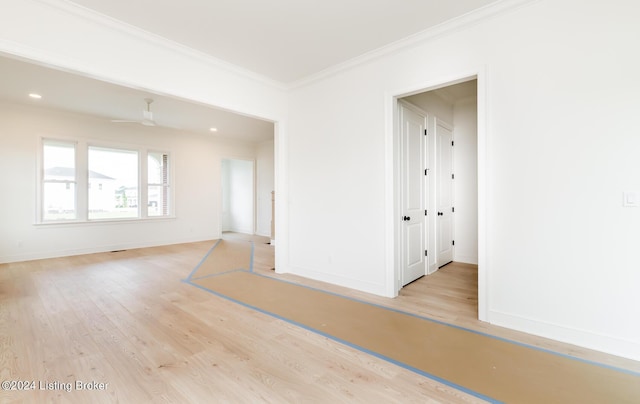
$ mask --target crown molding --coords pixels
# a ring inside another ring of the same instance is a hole
[[[287,90],[286,84],[268,77],[207,54],[166,38],[113,18],[67,0],[34,0],[37,2],[48,6],[59,11],[96,23],[108,28],[133,37],[139,40],[145,41],[154,45],[177,53],[197,61],[258,82],[282,90]]]
[[[38,2],[57,10],[103,26],[176,53],[197,61],[280,90],[291,90],[307,86],[358,66],[451,33],[462,30],[495,16],[517,9],[540,0],[500,0],[468,13],[371,51],[295,81],[284,83],[186,46],[174,41],[113,18],[67,0],[34,0]]]
[[[381,58],[434,39],[443,36],[462,30],[493,17],[525,6],[540,0],[500,0],[427,29],[361,55],[330,67],[319,72],[289,83],[287,87],[291,90],[307,86],[319,81],[377,59]]]

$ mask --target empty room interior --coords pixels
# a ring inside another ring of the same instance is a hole
[[[276,2],[37,0],[6,0],[0,18],[0,270],[1,402],[520,402],[640,402],[640,386],[640,139],[637,119],[640,60],[638,52],[640,5],[633,1],[495,0],[318,3],[281,0]]]

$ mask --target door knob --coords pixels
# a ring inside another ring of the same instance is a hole
[[[443,216],[443,212],[437,212],[438,217],[439,216]]]
[[[404,216],[403,219],[403,221],[409,221],[410,219],[410,217],[408,216]]]

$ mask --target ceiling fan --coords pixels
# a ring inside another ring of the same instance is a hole
[[[144,100],[147,105],[146,110],[143,110],[143,118],[141,121],[123,120],[111,120],[111,122],[118,123],[139,123],[146,126],[157,126],[153,118],[153,114],[150,109],[150,105],[152,104],[154,100],[150,98],[145,98]]]

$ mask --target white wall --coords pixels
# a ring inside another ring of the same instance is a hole
[[[392,218],[388,195],[393,186],[388,182],[392,96],[424,88],[476,72],[479,76],[479,131],[485,135],[486,154],[482,153],[481,212],[480,264],[484,263],[487,319],[493,323],[640,360],[640,323],[628,319],[639,318],[640,252],[640,208],[622,208],[622,191],[640,189],[640,138],[636,116],[640,57],[634,50],[640,33],[637,2],[626,0],[607,2],[567,0],[540,0],[467,27],[454,30],[296,88],[291,92],[288,132],[290,269],[295,273],[384,295],[393,287],[389,273],[393,243],[387,235]]]
[[[223,159],[222,164],[222,198],[223,202],[222,215],[222,231],[231,231],[249,234],[254,234],[254,162],[250,160],[227,159]]]
[[[255,152],[253,146],[157,127],[147,127],[140,125],[116,125],[99,118],[7,103],[0,103],[0,183],[2,191],[2,207],[0,211],[0,262],[7,262],[66,255],[213,239],[220,236],[220,175],[221,155],[235,155],[253,158]],[[54,138],[71,138],[119,145],[147,146],[170,152],[173,175],[175,218],[129,222],[61,224],[36,225],[36,192],[38,179],[36,170],[39,140],[43,136]]]
[[[454,261],[474,264],[478,264],[478,208],[477,175],[477,98],[473,98],[456,102],[453,108],[454,144],[454,169],[455,177],[454,184],[455,228],[454,232],[455,238]]]
[[[257,213],[256,234],[269,237],[271,233],[272,210],[271,193],[274,189],[275,184],[274,181],[274,141],[263,142],[257,145],[256,156],[257,192]]]

